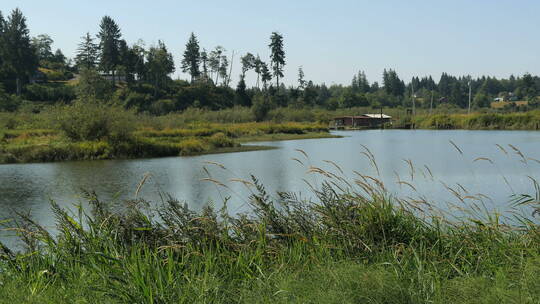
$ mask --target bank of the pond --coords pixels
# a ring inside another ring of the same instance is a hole
[[[506,113],[483,113],[461,114],[439,114],[429,115],[425,114],[413,116],[405,116],[396,119],[393,123],[394,128],[438,129],[457,129],[480,130],[540,130],[540,111],[530,111],[528,112]]]
[[[326,126],[316,123],[242,123],[240,124],[195,124],[180,128],[155,129],[151,128],[141,128],[134,132],[128,137],[120,141],[104,139],[91,141],[75,141],[67,139],[60,130],[40,129],[3,130],[0,134],[0,163],[14,163],[47,162],[79,160],[120,159],[177,156],[188,156],[206,154],[250,151],[268,149],[269,147],[242,144],[249,142],[323,138],[337,137],[331,134]]]

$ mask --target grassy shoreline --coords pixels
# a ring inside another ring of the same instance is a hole
[[[317,204],[283,192],[273,199],[255,178],[243,182],[254,190],[249,202],[251,214],[231,216],[226,209],[218,210],[208,207],[198,213],[190,211],[184,204],[170,197],[154,210],[142,199],[129,200],[118,205],[101,201],[92,193],[85,193],[90,208],[77,208],[78,213],[73,214],[52,203],[57,229],[56,236],[23,215],[14,223],[4,223],[16,228],[26,246],[26,252],[15,253],[0,244],[0,303],[355,303],[502,303],[538,303],[540,298],[540,226],[530,217],[521,218],[523,224],[514,227],[501,224],[499,214],[482,220],[471,216],[451,222],[424,209],[419,213],[418,206],[388,198],[381,186],[368,179],[356,186],[340,179],[338,171],[319,173],[327,178],[314,191]]]
[[[497,113],[482,113],[460,114],[438,114],[430,115],[424,114],[413,117],[409,116],[405,116],[395,121],[393,125],[394,128],[406,128],[427,129],[453,129],[476,130],[540,130],[540,111],[530,111],[519,113],[507,113],[503,114]]]
[[[72,141],[65,139],[60,131],[47,129],[23,130],[9,130],[3,132],[0,142],[0,164],[84,160],[123,159],[180,156],[191,156],[207,154],[241,152],[269,149],[269,147],[252,145],[245,145],[245,143],[252,142],[325,138],[337,137],[331,134],[327,128],[319,124],[307,123],[303,124],[295,123],[276,124],[272,123],[245,123],[243,124],[212,124],[194,125],[181,128],[157,130],[152,128],[138,129],[130,139],[122,142],[111,142],[106,140],[86,141]]]

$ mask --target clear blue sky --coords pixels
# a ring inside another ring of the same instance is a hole
[[[1,0],[0,9],[5,15],[18,6],[27,17],[32,36],[47,32],[55,41],[55,48],[61,48],[68,57],[73,57],[77,44],[85,32],[97,33],[100,19],[103,15],[110,15],[121,25],[123,36],[130,44],[142,38],[148,46],[162,39],[174,54],[178,69],[181,53],[191,31],[196,32],[202,47],[209,49],[221,44],[229,51],[258,53],[263,59],[268,60],[268,42],[271,31],[278,31],[284,35],[287,60],[285,83],[290,84],[296,83],[298,66],[303,66],[307,79],[320,83],[349,83],[355,71],[364,70],[370,81],[380,81],[383,68],[394,68],[406,82],[414,75],[433,75],[437,82],[442,71],[453,74],[490,75],[504,78],[511,74],[520,75],[526,72],[540,75],[540,0],[472,0],[432,1],[402,0],[388,1],[350,0],[287,0],[262,1],[234,0],[230,1],[216,0],[184,1],[162,0],[48,0]],[[233,81],[238,80],[239,68],[237,55]],[[175,77],[188,78],[180,73],[176,73]]]

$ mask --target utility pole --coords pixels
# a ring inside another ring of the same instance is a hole
[[[471,77],[469,76],[469,92],[468,109],[468,114],[470,114],[471,110],[471,97],[472,93],[471,82]]]
[[[412,105],[413,109],[412,110],[413,116],[415,116],[415,101],[414,88],[414,84],[415,83],[411,82],[411,89]],[[414,78],[413,79],[414,81]]]

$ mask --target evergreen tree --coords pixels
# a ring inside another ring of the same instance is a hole
[[[332,97],[331,93],[326,85],[323,83],[320,87],[317,94],[316,103],[321,106],[326,104],[328,100]]]
[[[358,91],[362,93],[366,93],[370,91],[370,85],[364,72],[365,71],[359,71],[358,74],[357,79]]]
[[[357,75],[354,75],[352,80],[351,83],[351,89],[355,92],[357,92],[359,89],[358,79]]]
[[[399,79],[399,78],[397,74],[394,70],[390,69],[387,72],[386,68],[383,73],[383,85],[386,93],[395,96],[403,96],[403,95],[405,91],[405,85],[403,81]]]
[[[276,79],[276,86],[279,90],[279,79],[283,77],[283,68],[285,64],[285,55],[283,41],[283,36],[276,32],[273,32],[270,38],[271,42],[269,45],[271,52],[271,63],[273,74]]]
[[[441,77],[438,84],[438,90],[440,94],[444,97],[448,97],[450,95],[451,91],[451,86],[452,80],[450,76],[446,73],[442,72]]]
[[[90,69],[94,69],[97,65],[99,57],[99,47],[94,42],[94,40],[90,34],[91,33],[86,33],[86,35],[82,37],[82,42],[78,45],[77,52],[75,59],[76,64],[79,69],[83,68]]]
[[[306,86],[306,82],[304,78],[305,75],[303,70],[302,66],[300,66],[298,72],[298,79],[299,87],[300,89],[304,89]]]
[[[36,54],[36,50],[31,46],[29,31],[26,24],[26,19],[20,10],[18,8],[13,10],[5,25],[4,44],[4,58],[6,68],[15,75],[16,87],[17,96],[21,94],[23,81],[27,78],[33,76],[37,69],[38,65],[38,58]]]
[[[127,83],[130,84],[134,82],[135,78],[135,74],[137,74],[137,69],[138,61],[140,60],[139,55],[139,50],[135,48],[128,46],[126,40],[120,40],[119,45],[120,61],[120,65],[121,69],[125,76]]]
[[[120,50],[120,45],[121,33],[120,29],[118,25],[112,18],[108,16],[104,16],[101,21],[100,27],[100,31],[98,37],[100,40],[100,69],[105,72],[112,72],[113,85],[115,82],[115,74],[116,70],[121,63]]]
[[[186,45],[186,48],[183,55],[182,64],[182,71],[190,74],[191,80],[191,84],[200,76],[200,72],[199,68],[201,59],[201,55],[199,49],[199,44],[197,39],[194,33],[192,33]]]
[[[241,76],[235,92],[235,104],[242,106],[251,106],[251,100],[249,96],[246,91],[246,86],[245,82],[244,77]]]
[[[37,55],[40,62],[52,60],[54,55],[53,56],[52,49],[53,40],[49,35],[45,34],[41,34],[36,37],[31,38],[31,43],[35,50]]]
[[[63,66],[65,66],[67,62],[67,58],[66,57],[60,49],[57,49],[54,54],[50,61],[52,61],[56,63],[60,64]]]

